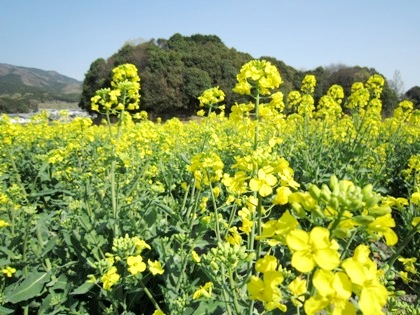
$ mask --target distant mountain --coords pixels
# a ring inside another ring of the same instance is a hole
[[[74,103],[79,102],[81,96],[82,86],[82,82],[72,78],[62,75],[55,71],[49,71],[33,68],[23,67],[0,63],[0,112],[5,113],[27,112],[36,111],[40,103],[53,102],[58,101],[63,102]]]

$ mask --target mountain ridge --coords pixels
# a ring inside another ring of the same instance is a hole
[[[82,89],[82,82],[64,75],[52,70],[43,70],[38,68],[30,67],[18,66],[5,63],[0,63],[0,112],[11,113],[37,111],[39,103],[59,101],[73,103],[80,101]]]

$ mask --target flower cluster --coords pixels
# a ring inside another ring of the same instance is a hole
[[[142,273],[148,268],[152,275],[162,274],[164,271],[159,261],[154,261],[148,258],[146,266],[142,252],[146,249],[151,249],[151,247],[143,240],[136,236],[132,237],[126,236],[114,239],[111,253],[106,253],[106,258],[98,262],[97,267],[102,273],[100,280],[104,290],[110,290],[115,285],[119,283],[122,277],[134,277],[140,279],[142,278]]]
[[[270,94],[270,90],[274,89],[279,87],[282,82],[280,75],[276,67],[269,62],[264,60],[253,60],[243,65],[237,77],[237,83],[233,90],[235,92],[239,94],[248,95],[254,95],[255,91],[253,89],[257,90],[259,94],[264,95]]]
[[[253,275],[247,285],[247,288],[249,293],[250,299],[263,302],[264,307],[267,311],[271,311],[275,309],[278,309],[284,312],[287,310],[286,305],[282,304],[282,293],[279,287],[285,279],[281,271],[281,265],[279,268],[276,257],[269,255],[267,255],[262,258],[258,259],[255,265],[255,270],[263,274],[262,278]]]
[[[210,114],[212,110],[217,108],[221,108],[222,107],[217,104],[221,102],[225,99],[225,93],[217,86],[218,87],[211,88],[204,91],[201,96],[198,97],[199,102],[200,101],[199,105],[200,107],[204,107],[205,106],[209,108],[209,112]]]
[[[139,104],[140,96],[139,92],[140,88],[140,78],[137,73],[137,68],[131,64],[123,64],[113,69],[113,79],[111,83],[112,88],[103,88],[96,91],[96,95],[91,98],[91,108],[95,111],[115,114],[125,110],[135,110],[139,108]]]

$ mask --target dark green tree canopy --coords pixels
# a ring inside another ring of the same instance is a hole
[[[419,86],[415,86],[410,89],[404,94],[404,98],[409,100],[413,102],[415,110],[416,109],[420,109],[420,88]]]
[[[107,60],[101,58],[94,61],[86,74],[83,86],[83,92],[79,107],[90,111],[90,99],[98,89],[109,86],[111,79],[112,68],[124,63],[132,63],[138,68],[141,79],[141,93],[140,109],[146,111],[152,116],[159,116],[166,118],[174,116],[193,115],[197,112],[199,103],[197,98],[204,90],[218,85],[226,94],[225,103],[229,106],[242,101],[243,97],[233,93],[232,89],[236,83],[236,76],[243,64],[255,58],[246,53],[240,52],[233,48],[228,48],[218,36],[197,34],[190,36],[186,36],[176,33],[168,39],[159,39],[141,43],[137,45],[131,44],[126,44]],[[318,80],[314,96],[317,101],[325,93],[332,84],[339,84],[343,86],[346,95],[350,94],[351,85],[357,81],[365,82],[368,77],[376,73],[375,69],[363,67],[350,67],[343,65],[333,65],[327,68],[319,67],[312,71],[299,71],[272,57],[265,56],[260,59],[266,59],[278,68],[283,80],[280,90],[286,95],[291,91],[300,89],[302,80],[306,74],[314,74]],[[389,115],[399,99],[386,83],[382,97],[384,112]]]

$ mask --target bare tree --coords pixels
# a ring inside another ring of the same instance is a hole
[[[401,98],[404,93],[404,83],[402,79],[401,74],[399,70],[395,70],[393,76],[392,80],[389,81],[389,85],[392,90],[397,94],[397,96]]]

